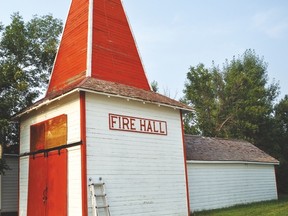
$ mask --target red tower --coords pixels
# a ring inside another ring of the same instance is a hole
[[[77,215],[90,216],[95,213],[96,203],[92,199],[90,178],[96,183],[103,178],[109,194],[109,204],[101,207],[109,208],[113,215],[131,216],[136,215],[189,215],[189,200],[183,132],[182,112],[192,110],[186,105],[152,91],[148,81],[128,22],[120,0],[72,0],[70,9],[56,58],[45,98],[18,114],[21,131],[20,135],[19,186],[19,214],[31,216]],[[178,196],[169,196],[174,193]]]
[[[97,79],[119,83],[149,91],[150,87],[142,65],[132,33],[120,0],[96,0],[92,1],[84,0],[73,0],[71,6],[53,70],[48,89],[47,95],[72,88],[78,84],[86,77],[92,77]]]

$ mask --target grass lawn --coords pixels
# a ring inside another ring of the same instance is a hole
[[[245,205],[241,205],[229,208],[217,210],[198,212],[191,214],[191,216],[287,216],[288,214],[288,195],[281,195],[283,196],[279,196],[279,200],[277,201],[270,201],[251,204]]]

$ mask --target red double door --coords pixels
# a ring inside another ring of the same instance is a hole
[[[30,156],[29,161],[29,171],[28,194],[28,201],[27,216],[67,216],[67,149],[63,149],[60,151],[56,150],[49,153],[45,155],[42,153],[34,156]]]

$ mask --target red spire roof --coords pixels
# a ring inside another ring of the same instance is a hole
[[[52,93],[64,90],[68,88],[72,88],[78,84],[87,77],[92,77],[97,79],[109,81],[131,86],[145,90],[150,91],[150,86],[144,71],[139,54],[122,5],[120,0],[72,0],[72,2],[55,62],[47,92],[47,96]]]

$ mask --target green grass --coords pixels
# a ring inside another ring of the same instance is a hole
[[[216,210],[197,212],[190,215],[193,216],[288,216],[288,195],[281,195],[283,196],[279,196],[279,200],[277,201],[270,201],[251,204],[234,206],[234,207]]]

